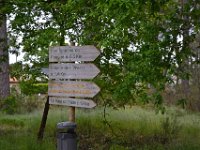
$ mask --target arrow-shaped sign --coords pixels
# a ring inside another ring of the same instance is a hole
[[[77,81],[49,81],[48,88],[48,95],[51,96],[59,96],[76,97],[94,97],[100,90],[100,89],[96,84],[91,82]]]
[[[97,76],[100,71],[94,64],[89,63],[85,64],[81,64],[65,63],[66,64],[52,63],[54,64],[49,64],[49,79],[92,79],[96,76]]]
[[[70,106],[77,107],[88,108],[92,108],[96,106],[96,102],[95,104],[92,100],[81,99],[77,99],[65,97],[49,97],[49,104],[60,105]]]
[[[92,45],[89,45],[85,46],[62,46],[50,47],[49,52],[49,62],[67,62],[84,61],[94,61],[100,54],[99,50],[94,46]]]

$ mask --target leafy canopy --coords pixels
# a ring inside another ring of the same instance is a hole
[[[101,69],[101,75],[96,79],[102,89],[102,99],[107,99],[106,103],[112,104],[112,100],[121,105],[134,102],[138,100],[146,102],[152,99],[157,106],[163,102],[160,93],[164,88],[166,83],[172,82],[173,75],[179,76],[185,71],[180,69],[185,60],[192,54],[188,44],[193,41],[194,37],[199,31],[199,21],[198,17],[200,13],[199,6],[200,2],[193,0],[188,0],[185,4],[174,0],[95,0],[91,1],[85,0],[79,0],[75,1],[71,0],[66,1],[58,0],[48,0],[44,1],[38,0],[28,0],[25,2],[21,0],[8,1],[10,10],[9,13],[11,23],[9,28],[11,41],[11,48],[16,49],[21,48],[25,54],[24,59],[32,63],[32,68],[38,68],[48,66],[48,47],[55,45],[66,45],[67,40],[75,42],[79,45],[83,45],[92,44],[99,48],[102,52],[100,57],[95,62]]]

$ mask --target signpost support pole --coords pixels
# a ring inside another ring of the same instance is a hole
[[[68,111],[69,115],[69,122],[75,122],[75,107],[72,107],[70,106]]]
[[[68,111],[68,121],[59,123],[57,125],[58,132],[57,133],[57,150],[77,150],[77,139],[76,141],[77,136],[75,131],[76,127],[75,118],[75,107],[92,108],[96,106],[94,102],[87,98],[91,98],[95,96],[100,90],[98,86],[91,82],[80,80],[82,81],[75,81],[82,79],[93,79],[100,71],[94,64],[90,63],[83,63],[93,61],[99,56],[100,52],[95,47],[90,45],[86,46],[75,46],[75,43],[71,42],[69,46],[61,46],[51,47],[49,50],[49,83],[48,90],[49,100],[49,104],[52,104],[69,106]],[[82,97],[86,97],[87,99],[82,99]],[[76,62],[82,62],[79,64]]]
[[[57,150],[77,150],[77,139],[76,141],[77,136],[75,130],[76,126],[75,119],[75,107],[70,106],[68,112],[69,116],[68,117],[69,122],[65,122],[64,124],[66,125],[63,125],[63,123],[59,123],[57,127],[58,127],[58,130],[61,124],[61,127],[70,128],[66,131],[62,132],[58,132],[57,135]],[[74,43],[73,46],[75,45]]]
[[[75,122],[75,107],[71,107],[70,105],[69,109],[68,113],[69,111],[69,122]],[[70,42],[71,47],[72,46],[75,46],[75,43],[74,42]]]
[[[48,114],[49,108],[49,95],[47,98],[47,101],[46,101],[44,109],[42,118],[39,131],[38,134],[38,140],[42,140],[43,138],[45,128]]]

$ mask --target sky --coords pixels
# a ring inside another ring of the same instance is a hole
[[[16,63],[16,55],[13,54],[9,54],[9,63],[11,64]],[[21,54],[17,57],[17,61],[22,61],[23,59],[23,54]]]

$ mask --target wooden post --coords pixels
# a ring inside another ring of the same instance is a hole
[[[46,101],[44,109],[42,118],[39,131],[38,134],[38,140],[42,140],[43,138],[45,128],[48,114],[49,110],[49,95],[47,98],[47,101]]]
[[[75,122],[75,107],[71,107],[70,105],[68,112],[69,114],[68,118],[69,122]],[[70,46],[75,46],[75,43],[74,42],[70,42]]]
[[[71,122],[75,122],[75,107],[69,107],[69,111],[68,109],[69,115],[69,121]]]

